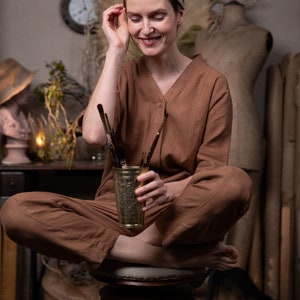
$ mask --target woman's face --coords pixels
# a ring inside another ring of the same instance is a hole
[[[128,29],[135,43],[146,56],[157,56],[167,51],[172,46],[176,45],[177,32],[178,28],[183,22],[183,10],[176,14],[169,0],[143,0],[142,2],[139,0],[126,0],[127,6]]]

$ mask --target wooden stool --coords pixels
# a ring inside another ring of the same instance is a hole
[[[201,285],[207,276],[206,270],[202,269],[181,269],[159,268],[143,265],[134,264],[107,260],[108,261],[103,262],[99,268],[95,270],[90,270],[91,276],[96,280],[108,283],[108,284],[100,290],[101,300],[131,300],[136,299],[141,300],[174,299],[190,300],[194,299],[194,288]]]

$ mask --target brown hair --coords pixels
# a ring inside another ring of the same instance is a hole
[[[169,0],[169,1],[171,4],[173,8],[176,13],[179,12],[180,9],[184,9],[183,5],[180,3],[184,3],[184,0],[179,1],[177,0]],[[123,0],[123,3],[126,8],[126,0]]]

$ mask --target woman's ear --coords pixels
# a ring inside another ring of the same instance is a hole
[[[177,20],[178,26],[182,25],[184,18],[184,10],[182,9],[181,8],[177,14]]]

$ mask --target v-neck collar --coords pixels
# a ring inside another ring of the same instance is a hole
[[[191,61],[183,71],[178,77],[167,91],[167,92],[163,94],[152,75],[146,64],[144,55],[143,57],[142,55],[139,59],[138,65],[139,64],[141,68],[141,73],[146,74],[148,85],[151,85],[151,89],[156,90],[157,94],[158,94],[167,101],[175,91],[182,88],[186,85],[186,81],[189,79],[193,72],[194,65],[195,65],[194,61],[197,59],[193,58]]]

